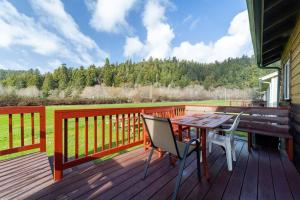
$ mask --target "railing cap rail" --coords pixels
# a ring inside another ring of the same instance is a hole
[[[240,108],[251,110],[252,109],[257,109],[274,110],[289,110],[289,107],[267,107],[251,106],[247,107],[241,106],[219,106],[203,105],[192,104],[188,104],[184,106],[188,107],[186,106],[197,107],[203,107],[220,108],[234,108],[239,109],[237,108],[241,109]]]
[[[45,106],[9,106],[5,107],[0,107],[0,114],[12,114],[27,113],[31,113],[40,112],[44,110],[45,108]]]
[[[163,108],[161,109],[176,107],[180,107],[184,108],[186,106],[184,105],[176,105],[172,106],[156,106],[150,107],[152,106],[142,107],[120,108],[99,108],[79,109],[69,109],[59,110],[55,110],[55,115],[57,116],[61,116],[61,118],[72,118],[89,117],[105,115],[127,114],[132,113],[138,113],[143,111],[141,110]]]

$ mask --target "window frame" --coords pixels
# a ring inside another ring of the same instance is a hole
[[[284,64],[283,77],[283,96],[284,100],[290,100],[290,59]]]

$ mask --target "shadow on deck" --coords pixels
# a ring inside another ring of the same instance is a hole
[[[156,154],[152,161],[147,178],[142,180],[144,164],[148,154],[142,148],[123,154],[98,164],[93,164],[74,169],[65,176],[61,182],[54,183],[51,178],[51,172],[48,160],[44,154],[36,154],[23,157],[4,162],[0,162],[0,199],[102,199],[170,199],[171,195],[173,191],[178,170],[170,165],[168,157],[158,158]],[[242,141],[237,141],[237,162],[234,163],[234,171],[228,172],[224,153],[221,148],[214,146],[213,153],[209,155],[208,160],[211,179],[208,183],[203,176],[201,184],[199,183],[197,177],[195,156],[190,156],[186,163],[179,195],[179,199],[284,199],[300,199],[300,176],[293,164],[288,160],[286,154],[281,152],[265,149],[258,149],[254,150],[249,154],[247,150],[247,144]]]

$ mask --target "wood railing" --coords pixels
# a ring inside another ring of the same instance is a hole
[[[58,110],[55,111],[55,124],[54,147],[54,180],[60,180],[63,176],[63,170],[73,167],[80,164],[112,154],[138,145],[143,144],[143,128],[141,116],[142,110],[153,109],[153,107],[141,107],[139,108],[124,108],[94,109]],[[172,106],[174,113],[184,112],[184,106]],[[170,106],[162,108],[171,108]]]
[[[7,139],[7,147],[0,147],[1,148],[0,152],[0,156],[6,155],[10,154],[29,150],[39,148],[41,152],[46,152],[46,141],[45,106],[18,106],[16,107],[0,107],[0,117],[5,120],[1,121],[6,121],[4,118],[7,118],[7,124],[8,124],[7,131],[8,137],[3,137]],[[27,142],[24,138],[30,138],[30,137],[25,137],[25,130],[30,130],[31,140]],[[36,141],[37,133],[36,129],[37,124],[39,126],[39,141]],[[20,123],[20,129],[15,130],[17,129],[12,126],[16,123]],[[37,116],[39,119],[39,124],[34,123]]]
[[[244,112],[238,129],[248,133],[251,137],[251,133],[255,133],[286,138],[291,143],[293,139],[289,133],[288,118],[288,108],[282,108],[248,107],[220,106],[183,105],[178,106],[147,107],[131,108],[90,109],[62,110],[55,110],[55,117],[54,154],[54,180],[60,180],[63,176],[63,170],[76,166],[80,164],[110,155],[135,146],[143,144],[145,133],[142,122],[141,113],[152,114],[156,114],[163,117],[171,117],[188,114],[209,112],[212,113],[235,113]]]

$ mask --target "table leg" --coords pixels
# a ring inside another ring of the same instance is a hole
[[[205,176],[208,181],[209,179],[208,165],[207,161],[206,152],[206,129],[201,129],[201,134],[202,150],[202,159],[204,170]]]
[[[179,141],[183,141],[182,134],[182,125],[178,125],[178,139]]]

